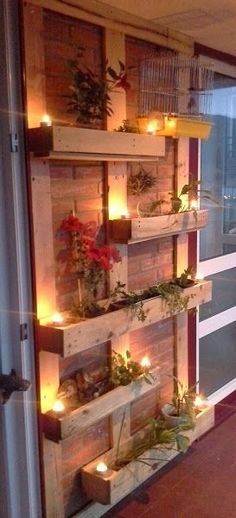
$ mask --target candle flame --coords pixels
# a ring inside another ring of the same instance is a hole
[[[51,126],[52,124],[52,122],[50,116],[48,114],[44,114],[42,117],[42,118],[40,122],[44,124],[46,126]]]
[[[52,410],[55,412],[63,412],[65,409],[64,405],[61,400],[60,401],[59,399],[55,401],[53,405]]]
[[[143,368],[150,368],[151,364],[150,360],[149,360],[148,356],[144,356],[141,361],[140,364]]]
[[[62,316],[59,312],[57,312],[53,314],[52,319],[53,324],[62,324],[63,320],[64,320]]]

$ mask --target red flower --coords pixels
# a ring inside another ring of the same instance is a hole
[[[84,224],[76,217],[71,214],[65,218],[62,222],[59,228],[59,231],[78,232],[82,232],[84,229]]]

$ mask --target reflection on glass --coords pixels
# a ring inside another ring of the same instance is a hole
[[[235,322],[210,334],[201,339],[199,345],[199,380],[200,392],[204,392],[207,397],[235,378],[236,372],[236,322]]]
[[[209,210],[209,222],[207,228],[201,231],[200,242],[200,259],[205,260],[236,251],[236,80],[215,73],[212,108],[212,114],[211,119],[214,125],[210,136],[207,141],[202,143],[201,164],[201,188],[210,190],[213,197],[218,203],[202,203],[202,207],[207,207]]]
[[[199,315],[200,321],[204,320],[230,308],[236,306],[236,268],[232,268],[208,277],[207,276],[207,280],[213,280],[212,301],[203,305],[199,309]]]

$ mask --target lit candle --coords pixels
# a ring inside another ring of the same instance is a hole
[[[150,134],[150,135],[155,133],[155,123],[154,121],[150,121],[147,125],[147,133]]]
[[[120,215],[121,219],[128,219],[129,217],[129,212],[127,211],[128,212],[124,212]]]
[[[43,127],[49,127],[53,124],[52,123],[51,119],[48,114],[44,114],[41,121],[40,122],[40,126]]]
[[[108,470],[108,469],[107,465],[103,462],[101,460],[101,463],[100,461],[96,467],[96,471],[100,474],[106,474]]]
[[[65,407],[61,400],[57,399],[54,403],[52,407],[52,410],[57,413],[60,413],[64,411],[65,409]]]
[[[62,325],[64,320],[62,316],[59,312],[55,312],[57,313],[54,313],[52,317],[52,321],[53,325],[58,326]]]
[[[148,357],[149,356],[144,356],[141,361],[140,364],[143,368],[149,369],[151,367],[151,363]]]
[[[198,396],[197,394],[194,401],[194,405],[195,409],[199,411],[202,410],[207,407],[207,401],[204,399],[203,398],[199,393]]]
[[[198,208],[198,201],[196,200],[191,200],[190,205],[190,209],[193,210],[197,210]]]
[[[204,280],[204,276],[201,272],[197,272],[195,276],[195,280],[200,282],[200,281]]]

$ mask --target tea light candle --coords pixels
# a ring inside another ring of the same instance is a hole
[[[96,467],[96,472],[100,474],[104,474],[103,475],[107,473],[108,471],[108,467],[105,463],[101,461],[101,463],[100,461]]]
[[[140,364],[143,368],[145,368],[149,369],[151,367],[151,363],[148,357],[149,356],[144,356],[141,361]]]
[[[204,275],[200,272],[196,272],[195,279],[195,280],[200,282],[200,281],[204,280]]]
[[[194,406],[196,410],[200,410],[198,411],[205,409],[207,405],[207,401],[204,399],[203,398],[199,393],[198,395],[196,395],[194,402]]]
[[[52,324],[56,326],[59,326],[63,324],[64,320],[62,316],[59,312],[57,312],[53,314],[52,319]]]
[[[193,210],[197,210],[198,208],[198,201],[193,199],[192,201],[191,199],[190,205],[190,209]]]
[[[52,409],[54,412],[59,413],[63,412],[65,409],[65,407],[61,400],[57,399],[54,403]]]
[[[121,219],[128,219],[129,218],[129,214],[127,211],[126,213],[122,213],[120,216]]]
[[[48,114],[44,114],[41,121],[40,122],[40,126],[43,127],[49,127],[53,124],[52,123],[51,119]]]

